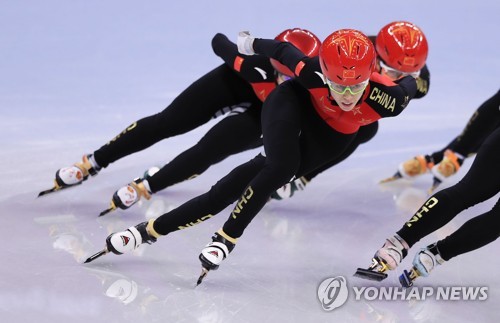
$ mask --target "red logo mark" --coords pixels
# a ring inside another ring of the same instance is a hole
[[[122,242],[123,242],[123,246],[125,246],[129,243],[130,239],[129,237],[125,236],[121,236]]]

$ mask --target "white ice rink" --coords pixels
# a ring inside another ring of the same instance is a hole
[[[443,301],[430,297],[423,301],[356,300],[352,288],[398,286],[398,274],[409,266],[417,249],[449,234],[470,218],[491,208],[498,197],[465,211],[445,227],[416,244],[399,269],[380,284],[352,277],[357,267],[365,267],[385,238],[394,233],[425,199],[431,177],[380,186],[377,181],[393,173],[400,162],[419,153],[429,153],[441,147],[459,133],[474,110],[499,89],[500,1],[468,1],[265,1],[132,1],[128,0],[86,1],[4,1],[0,1],[0,240],[3,246],[0,258],[0,322],[440,322],[500,322],[499,241],[474,252],[457,257],[416,283],[420,288],[455,286],[488,287],[487,301]],[[220,31],[235,40],[238,30],[250,30],[255,36],[271,38],[286,28],[301,27],[313,31],[322,39],[338,28],[356,28],[373,35],[388,22],[403,19],[414,22],[424,30],[431,46],[428,63],[431,73],[431,90],[426,98],[412,102],[402,116],[380,122],[379,134],[346,161],[316,178],[306,189],[291,200],[270,202],[250,225],[229,258],[198,287],[193,288],[200,272],[199,252],[229,215],[229,208],[208,222],[173,234],[125,256],[107,255],[85,266],[81,261],[103,247],[106,236],[160,214],[203,192],[234,167],[254,156],[257,150],[229,158],[195,179],[162,191],[146,203],[99,218],[98,213],[106,208],[114,191],[153,165],[162,165],[196,142],[214,123],[202,127],[189,134],[166,140],[144,151],[119,160],[81,186],[36,199],[38,192],[51,187],[55,170],[78,161],[82,154],[94,151],[139,118],[161,111],[177,94],[197,78],[222,62],[211,50],[211,36]],[[346,304],[331,311],[323,310],[317,296],[317,288],[325,278],[345,276],[350,294]],[[472,164],[469,158],[458,175],[444,184],[443,188],[456,182]]]

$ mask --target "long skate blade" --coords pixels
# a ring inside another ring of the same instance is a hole
[[[47,190],[42,191],[38,194],[37,198],[45,195],[48,194],[55,192],[59,190],[59,188],[55,187],[52,188]]]
[[[109,208],[103,211],[99,214],[99,218],[100,217],[109,213],[115,210],[116,208],[116,207],[113,201],[112,201]]]
[[[375,271],[368,269],[358,268],[354,276],[357,277],[370,280],[377,281],[381,281],[385,279],[388,275],[384,273]]]
[[[106,247],[104,249],[96,253],[88,258],[84,263],[88,263],[91,262],[100,257],[107,254],[109,252]]]
[[[37,197],[39,197],[52,193],[65,189],[76,186],[81,184],[81,182],[77,184],[66,186],[62,186],[58,184],[56,180],[54,180],[54,187],[50,188],[52,189],[45,190],[40,192]]]
[[[390,182],[395,181],[402,178],[402,176],[398,170],[394,175],[388,178],[384,179],[379,182],[379,184],[387,183]]]
[[[203,267],[202,266],[202,271],[197,281],[196,287],[197,286],[201,284],[203,280],[206,276],[208,274],[209,270]]]
[[[111,207],[103,211],[99,214],[99,218],[100,217],[109,213],[113,211],[114,209],[115,211],[115,208],[111,208]]]

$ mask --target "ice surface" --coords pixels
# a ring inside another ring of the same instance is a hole
[[[380,186],[377,181],[392,174],[400,160],[441,147],[460,131],[474,109],[498,89],[499,59],[500,2],[491,0],[479,2],[434,1],[412,2],[397,1],[309,2],[292,0],[239,2],[231,1],[43,1],[3,1],[0,5],[0,164],[1,168],[0,197],[2,220],[0,235],[4,244],[0,269],[0,312],[2,322],[461,322],[499,322],[500,289],[498,243],[454,259],[417,283],[421,286],[488,286],[489,296],[487,301],[356,301],[351,293],[345,305],[330,312],[324,311],[316,296],[319,284],[328,277],[345,276],[350,286],[398,286],[396,272],[380,284],[351,277],[357,267],[365,267],[386,237],[396,231],[425,198],[431,178],[421,178],[412,183],[406,181]],[[411,20],[424,30],[430,43],[429,66],[433,81],[427,98],[413,102],[401,117],[381,121],[379,134],[344,163],[316,178],[306,190],[290,200],[270,203],[252,223],[229,258],[198,287],[193,288],[200,271],[198,253],[230,213],[228,209],[207,223],[168,236],[132,255],[107,255],[86,266],[80,262],[103,247],[106,236],[160,214],[203,192],[235,166],[251,158],[256,150],[228,158],[196,179],[177,185],[156,195],[152,201],[98,218],[99,212],[106,208],[113,192],[151,166],[166,163],[197,140],[213,123],[185,135],[161,142],[147,150],[118,161],[81,186],[36,200],[36,193],[51,186],[56,169],[76,162],[83,153],[94,151],[138,118],[161,111],[188,84],[222,62],[210,49],[211,36],[220,31],[235,40],[238,30],[250,30],[255,36],[269,38],[290,27],[308,28],[322,38],[339,28],[356,28],[373,35],[390,20]],[[443,229],[421,241],[414,250],[447,235],[471,217],[492,207],[494,199],[463,212]],[[463,175],[471,164],[469,159],[459,174]],[[409,267],[413,252],[400,268]],[[452,185],[461,176],[457,176],[442,186]]]

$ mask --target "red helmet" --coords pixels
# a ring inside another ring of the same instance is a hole
[[[275,40],[286,42],[290,42],[307,56],[310,57],[314,57],[318,55],[321,42],[319,38],[311,32],[307,30],[298,28],[288,29],[284,31],[275,37]],[[294,73],[287,67],[274,59],[270,59],[271,63],[275,70],[282,74],[292,77],[294,76]]]
[[[384,63],[390,67],[405,73],[413,73],[422,69],[425,64],[428,53],[428,44],[424,33],[416,26],[409,22],[401,21],[397,21],[384,26],[379,32],[376,39],[376,49],[377,53]]]
[[[359,31],[351,29],[343,29],[334,32],[325,39],[320,49],[320,62],[322,73],[331,81],[337,84],[348,86],[360,83],[369,79],[375,65],[376,57],[374,46],[368,37]]]

